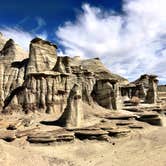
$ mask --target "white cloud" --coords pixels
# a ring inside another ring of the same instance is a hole
[[[36,17],[35,19],[37,24],[35,28],[33,29],[32,30],[33,33],[35,33],[42,29],[45,25],[46,27],[46,21],[41,17]]]
[[[61,43],[65,48],[65,54],[74,55],[72,56],[78,55],[89,58],[97,56],[101,58],[104,63],[109,67],[111,71],[117,73],[126,77],[130,79],[130,80],[135,79],[141,74],[146,73],[159,75],[162,81],[166,83],[166,52],[164,48],[166,45],[164,45],[166,41],[166,9],[165,11],[166,1],[164,0],[125,0],[123,3],[123,11],[125,14],[121,15],[117,15],[117,13],[111,12],[102,11],[101,9],[85,4],[83,6],[83,12],[78,16],[76,22],[66,22],[64,26],[60,27],[56,33]]]
[[[30,49],[29,48],[30,41],[37,36],[43,39],[46,39],[47,38],[47,34],[48,33],[44,32],[41,34],[37,34],[35,35],[30,33],[18,28],[4,27],[2,28],[0,28],[0,32],[7,38],[11,38],[12,39],[23,48],[26,50]]]

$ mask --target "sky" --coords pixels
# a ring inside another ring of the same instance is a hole
[[[58,47],[58,53],[61,57],[65,55],[72,56],[80,56],[83,58],[90,58],[99,57],[102,61],[111,71],[127,78],[131,81],[137,79],[140,75],[145,73],[158,75],[161,84],[166,84],[166,9],[166,0],[84,0],[30,0],[26,1],[20,0],[1,0],[0,5],[0,30],[7,38],[12,38],[25,49],[28,50],[30,41],[37,36],[55,43]]]

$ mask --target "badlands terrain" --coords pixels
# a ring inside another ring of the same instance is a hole
[[[6,39],[0,34],[0,126],[0,166],[100,166],[162,166],[166,165],[166,117],[166,90],[165,86],[159,86],[157,76],[153,75],[144,74],[135,81],[130,82],[125,78],[111,72],[103,65],[99,58],[88,59],[84,60],[79,57],[59,57],[57,51],[57,46],[51,42],[36,38],[31,41],[29,52],[26,52],[11,39]]]

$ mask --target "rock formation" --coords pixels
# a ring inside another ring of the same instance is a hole
[[[97,80],[95,85],[94,86],[92,94],[93,98],[97,103],[105,108],[110,109],[115,109],[115,110],[119,108],[120,108],[121,104],[120,103],[121,100],[118,87],[117,80],[111,79],[113,80],[101,79],[99,80]]]
[[[147,98],[146,96],[147,103],[151,103],[149,104],[153,103],[156,103],[158,98],[157,91],[157,86],[158,80],[156,78],[158,77],[154,75],[150,75],[149,78],[149,88],[147,92]]]
[[[57,122],[63,126],[71,127],[75,126],[76,127],[80,127],[81,125],[81,123],[83,119],[83,111],[81,107],[81,93],[79,85],[75,84],[74,84],[73,88],[71,90],[67,99],[67,104],[65,109],[62,115],[58,121]]]
[[[126,96],[129,100],[130,99],[134,96],[135,96],[141,99],[146,103],[153,104],[151,103],[156,103],[158,99],[158,91],[157,87],[158,83],[157,76],[153,75],[149,75],[146,74],[142,75],[141,74],[140,78],[133,82],[128,84],[124,85],[121,86],[121,92],[122,96]]]
[[[7,40],[0,31],[0,50],[3,48]]]
[[[28,53],[26,52],[22,49],[16,44],[14,42],[12,39],[9,39],[3,47],[1,51],[0,52],[0,104],[1,110],[7,104],[9,100],[11,95],[13,95],[12,91],[17,91],[17,88],[21,86],[23,86],[22,85],[24,81],[24,77],[25,69],[24,65],[28,56]]]
[[[31,41],[29,55],[24,51],[10,38],[5,44],[3,39],[0,43],[0,48],[2,48],[0,52],[0,104],[1,112],[7,113],[18,112],[25,112],[25,113],[37,111],[47,113],[56,113],[60,116],[58,122],[64,126],[71,127],[79,127],[83,118],[83,112],[81,108],[81,103],[84,102],[89,104],[96,103],[101,106],[108,109],[120,109],[122,105],[122,94],[127,89],[128,95],[136,95],[138,89],[139,96],[141,94],[143,89],[139,89],[137,84],[135,82],[133,90],[127,87],[128,81],[120,76],[112,73],[107,69],[103,65],[99,58],[83,60],[78,57],[70,58],[72,57],[59,57],[57,54],[57,46],[52,43],[38,38],[36,38]],[[147,96],[150,96],[151,100],[147,97],[148,102],[156,102],[157,95],[156,90],[157,89],[155,77],[151,76],[149,78]],[[2,39],[2,35],[0,35],[0,40]]]

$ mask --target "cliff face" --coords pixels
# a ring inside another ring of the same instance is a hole
[[[7,40],[0,31],[0,50],[3,48]]]
[[[14,42],[12,39],[8,40],[1,50],[0,53],[0,100],[1,111],[5,112],[22,111],[26,112],[35,111],[47,112],[48,113],[55,112],[62,116],[59,120],[63,119],[63,124],[68,125],[66,124],[76,125],[80,123],[75,121],[81,118],[81,102],[86,102],[89,104],[95,102],[106,108],[116,108],[116,97],[117,86],[116,82],[126,82],[127,80],[117,75],[113,74],[108,70],[104,66],[98,58],[86,60],[82,60],[78,57],[70,58],[72,57],[58,57],[56,50],[57,46],[47,41],[37,38],[31,41],[29,55],[18,46]],[[96,93],[98,97],[93,95]],[[80,118],[78,118],[79,112],[80,114]],[[73,123],[73,118],[75,119]]]
[[[0,103],[1,109],[5,106],[6,102],[11,94],[16,88],[22,86],[22,85],[24,81],[25,66],[23,64],[25,63],[27,56],[28,58],[28,53],[26,52],[17,45],[16,45],[12,39],[9,39],[4,45],[0,52]]]

